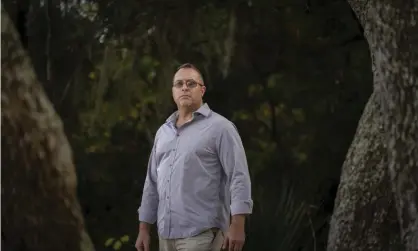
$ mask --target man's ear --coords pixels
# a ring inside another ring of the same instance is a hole
[[[202,97],[203,97],[206,91],[206,86],[202,86]]]

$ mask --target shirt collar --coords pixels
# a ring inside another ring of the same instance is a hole
[[[210,115],[211,111],[207,103],[204,103],[199,109],[192,113],[195,114],[200,114],[206,117]],[[166,123],[170,123],[174,124],[175,123],[178,116],[178,111],[176,111],[168,117],[166,121]]]

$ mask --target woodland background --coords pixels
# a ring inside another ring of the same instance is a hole
[[[361,27],[348,3],[341,0],[186,1],[138,1],[134,0],[68,1],[49,0],[39,1],[7,1],[3,5],[18,28],[25,30],[28,36],[20,38],[31,59],[37,76],[61,118],[73,151],[78,181],[78,194],[87,229],[97,250],[132,250],[138,231],[137,211],[140,201],[148,158],[154,134],[160,125],[175,108],[170,95],[172,76],[177,65],[190,61],[202,70],[208,89],[205,100],[212,109],[230,119],[237,125],[246,150],[253,184],[254,212],[246,226],[247,237],[245,250],[318,251],[326,249],[330,220],[343,163],[365,105],[372,92],[373,84],[369,50]],[[18,21],[26,17],[24,25]]]

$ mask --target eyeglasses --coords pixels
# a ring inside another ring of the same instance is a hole
[[[197,87],[197,85],[203,86],[204,85],[196,81],[193,80],[193,79],[190,79],[186,80],[179,80],[173,83],[173,87],[177,88],[179,89],[183,87],[184,83],[185,83],[188,88],[192,89],[196,87]]]

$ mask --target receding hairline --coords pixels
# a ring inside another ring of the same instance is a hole
[[[203,85],[204,83],[204,81],[203,76],[199,69],[194,65],[191,63],[185,63],[181,65],[177,68],[176,73],[180,70],[185,69],[191,69],[198,73],[199,76],[202,83]]]

